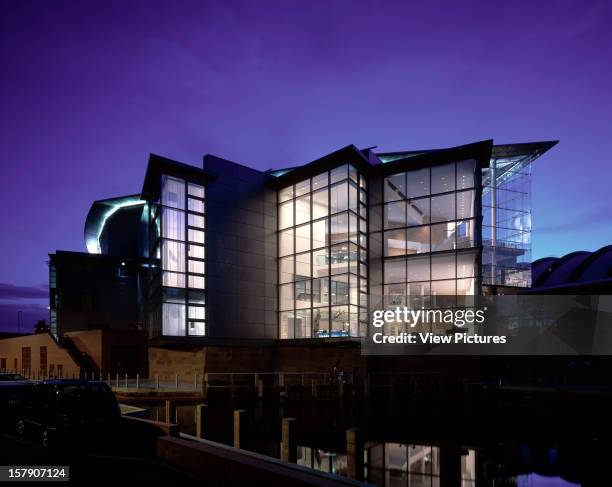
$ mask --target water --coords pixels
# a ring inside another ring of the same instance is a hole
[[[282,438],[281,425],[283,417],[296,418],[297,464],[339,475],[347,475],[346,429],[357,428],[363,433],[365,480],[382,487],[438,486],[449,470],[445,458],[453,459],[454,468],[460,468],[460,487],[490,486],[495,487],[569,487],[587,484],[587,479],[598,478],[610,452],[606,418],[602,411],[591,411],[576,415],[576,411],[546,407],[538,408],[529,403],[517,406],[498,405],[472,409],[443,400],[416,404],[411,401],[386,399],[352,403],[341,401],[308,401],[286,404],[270,401],[224,401],[208,404],[203,437],[213,441],[231,445],[233,441],[233,409],[246,409],[243,448],[280,459]],[[182,433],[195,434],[195,403],[181,403],[176,408],[176,418]],[[150,419],[165,420],[165,403],[136,404],[148,410]],[[592,485],[609,485],[606,481]]]

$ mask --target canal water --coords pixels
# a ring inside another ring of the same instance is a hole
[[[382,487],[438,487],[444,475],[441,460],[445,450],[458,451],[461,458],[461,487],[499,486],[536,487],[563,487],[612,484],[606,481],[600,484],[590,484],[584,479],[592,479],[596,470],[601,468],[610,452],[605,420],[596,412],[580,417],[573,411],[538,408],[528,404],[519,407],[468,409],[443,400],[424,404],[387,399],[353,404],[338,401],[289,403],[248,401],[208,404],[204,428],[204,438],[231,446],[233,442],[233,410],[245,409],[245,425],[242,448],[277,458],[281,456],[281,418],[294,417],[298,448],[297,464],[338,475],[347,475],[346,432],[348,428],[358,428],[364,437],[364,473],[366,481]],[[195,402],[176,405],[175,416],[182,432],[195,435]],[[145,409],[150,419],[165,421],[165,403],[133,403]]]

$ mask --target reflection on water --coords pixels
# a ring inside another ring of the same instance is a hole
[[[491,434],[476,432],[475,424],[505,424],[480,418],[478,423],[461,421],[452,418],[446,423],[439,412],[410,412],[419,421],[407,420],[406,411],[403,404],[385,405],[383,409],[355,410],[336,403],[288,405],[254,403],[249,406],[241,404],[239,409],[245,409],[250,426],[246,434],[246,449],[277,458],[281,458],[281,418],[296,417],[297,463],[323,472],[347,476],[346,430],[355,427],[364,432],[363,441],[364,479],[372,484],[384,487],[438,487],[444,479],[444,484],[465,487],[485,486],[500,487],[576,487],[577,458],[581,455],[582,442],[573,440],[564,443],[542,440],[551,437],[549,433],[523,441],[513,437],[509,433],[515,426]],[[218,442],[231,445],[233,440],[232,411],[237,405],[220,404],[207,407],[207,421],[204,426],[205,438]],[[195,404],[179,404],[172,413],[182,432],[195,435]],[[148,410],[150,419],[165,421],[165,404],[149,404],[139,405]],[[527,423],[521,423],[522,432],[531,432]],[[534,424],[543,420],[534,417]],[[561,479],[572,478],[574,483]],[[534,471],[548,476],[536,475]],[[551,423],[556,427],[557,419]]]

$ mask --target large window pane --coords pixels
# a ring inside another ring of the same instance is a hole
[[[321,338],[329,337],[329,328],[330,324],[329,319],[329,307],[324,307],[322,308],[317,308],[313,309],[312,318],[313,336]]]
[[[303,309],[296,311],[295,316],[295,338],[307,338],[311,337],[311,309]]]
[[[317,191],[312,194],[312,204],[313,206],[312,211],[312,215],[313,219],[317,219],[328,215],[328,189],[322,189],[324,190]]]
[[[162,269],[180,272],[185,272],[185,244],[183,243],[167,240],[162,240]]]
[[[461,220],[475,217],[475,190],[470,190],[468,191],[463,191],[456,193],[457,207],[457,219]]]
[[[188,189],[188,194],[194,196],[201,198],[204,198],[205,194],[205,191],[203,186],[192,183],[188,183],[187,187]]]
[[[188,225],[193,227],[204,228],[204,216],[192,214],[190,212],[188,215]]]
[[[184,240],[185,230],[185,214],[184,212],[168,208],[162,208],[162,237],[169,238],[176,240]]]
[[[350,183],[349,188],[349,208],[357,213],[359,210],[358,205],[359,207],[358,196],[358,191],[357,187]]]
[[[477,254],[474,252],[458,252],[457,255],[457,277],[459,278],[472,277],[476,275],[476,258]]]
[[[162,182],[161,199],[162,205],[181,209],[185,209],[185,184],[183,180],[178,179],[167,176],[162,176]]]
[[[331,235],[330,243],[334,243],[346,241],[348,240],[348,213],[344,213],[335,216],[331,218]]]
[[[406,252],[406,229],[399,229],[397,230],[386,231],[384,235],[384,252],[385,256],[395,256],[404,255]]]
[[[293,309],[294,305],[294,290],[293,283],[288,284],[284,284],[279,286],[280,308],[282,310],[288,310]]]
[[[328,173],[326,172],[318,175],[312,178],[312,191],[322,188],[328,185]]]
[[[204,203],[203,201],[191,198],[188,198],[188,210],[191,211],[199,213],[204,213],[204,207],[205,209]]]
[[[446,195],[436,196],[431,198],[431,222],[434,223],[455,220],[455,195],[451,193]]]
[[[316,221],[312,225],[312,249],[323,247],[328,244],[328,219]]]
[[[289,201],[279,206],[279,228],[282,229],[290,227],[294,225],[293,201]]]
[[[420,257],[414,257],[407,260],[407,281],[425,281],[430,279],[430,256],[422,256]]]
[[[446,279],[454,279],[456,276],[456,272],[455,253],[450,254],[432,255],[431,260],[431,280]]]
[[[311,250],[310,237],[310,224],[306,224],[295,228],[295,252],[302,252],[306,251]]]
[[[311,280],[302,280],[304,281],[299,281],[294,284],[295,294],[295,304],[296,308],[302,309],[311,307]]]
[[[476,246],[475,235],[475,220],[474,219],[470,220],[461,221],[456,223],[457,248],[467,248]]]
[[[419,170],[409,171],[406,174],[406,194],[407,198],[413,198],[430,195],[430,168],[424,168]]]
[[[471,188],[475,186],[475,164],[476,164],[474,160],[465,160],[457,163],[456,186],[457,190]]]
[[[304,195],[310,192],[310,179],[307,179],[296,184],[295,187],[295,196],[298,197],[302,195]]]
[[[384,206],[384,228],[387,229],[402,227],[406,226],[406,201],[398,201],[396,202],[389,203]]]
[[[191,260],[192,259],[188,260],[188,271],[191,273],[200,274],[204,274],[205,272],[205,265],[203,261]]]
[[[350,332],[349,307],[347,306],[332,306],[331,311],[331,336],[336,337],[349,336]]]
[[[325,249],[316,250],[312,253],[313,257],[313,277],[318,277],[327,276],[329,273],[329,251],[326,247]]]
[[[279,202],[281,202],[289,200],[293,198],[294,194],[294,189],[293,185],[279,191]]]
[[[406,212],[406,222],[408,226],[427,224],[430,223],[430,198],[423,198],[415,200],[408,200],[406,204],[407,205]]]
[[[279,241],[279,252],[280,256],[288,255],[294,253],[294,243],[293,241],[294,233],[293,229],[289,229],[280,232]]]
[[[185,305],[170,303],[162,303],[162,334],[168,336],[185,336]]]
[[[349,275],[347,274],[341,275],[333,276],[330,281],[331,285],[331,301],[332,305],[349,304]]]
[[[317,307],[323,305],[329,304],[329,278],[325,277],[326,278],[313,279],[312,283],[313,293],[313,306]]]
[[[351,213],[349,213],[349,240],[355,243],[358,243],[358,218],[355,214]]]
[[[334,274],[345,273],[349,271],[350,256],[349,251],[349,243],[344,244],[331,246],[330,251],[331,273]]]
[[[188,287],[191,288],[200,289],[204,289],[205,287],[205,278],[202,276],[189,275],[188,278]]]
[[[343,183],[334,185],[330,189],[331,193],[330,208],[330,212],[331,214],[346,210],[349,208],[348,197],[348,182]]]
[[[306,195],[298,198],[295,201],[295,208],[296,212],[295,215],[295,224],[298,225],[310,221],[310,196]]]
[[[347,164],[340,166],[330,171],[330,184],[332,184],[336,182],[341,181],[348,178],[348,164]]]
[[[188,231],[188,240],[193,242],[200,243],[204,243],[204,240],[205,236],[203,231],[193,229],[189,228]]]
[[[430,232],[429,226],[420,226],[422,227],[408,228],[406,231],[406,253],[411,254],[426,253],[430,251]]]
[[[294,338],[294,315],[293,311],[289,311],[291,312],[286,312],[280,313],[279,326],[280,324],[280,338],[285,339]]]
[[[406,281],[406,264],[404,259],[395,259],[393,260],[386,260],[384,266],[384,283],[398,283]]]
[[[191,257],[203,259],[205,258],[205,247],[200,245],[192,244],[191,243],[186,245],[188,245],[188,256]]]
[[[295,255],[295,276],[296,280],[303,279],[309,279],[311,276],[311,255],[310,251],[305,253]]]
[[[185,287],[185,274],[165,271],[162,274],[162,285],[166,287],[170,287],[183,288]]]
[[[431,252],[435,251],[450,250],[454,249],[455,223],[444,223],[431,226]]]
[[[406,185],[405,172],[400,174],[396,174],[386,177],[384,181],[384,201],[386,202],[406,199]]]
[[[293,281],[294,277],[294,259],[291,255],[280,259],[279,261],[279,265],[280,283],[288,283]]]
[[[455,190],[455,166],[454,162],[449,164],[435,166],[431,168],[431,194],[443,193]]]

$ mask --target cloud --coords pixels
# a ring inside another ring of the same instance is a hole
[[[32,286],[20,286],[4,283],[0,283],[0,300],[11,300],[34,299],[47,299],[49,295],[48,288],[46,285]]]
[[[577,228],[583,230],[587,228],[600,227],[603,225],[612,223],[612,212],[609,207],[604,206],[570,217],[566,217],[565,221],[556,224],[546,225],[537,225],[533,230],[539,234],[556,234],[566,232],[575,232]]]
[[[48,322],[49,316],[49,312],[46,306],[26,303],[24,304],[13,303],[9,304],[0,304],[0,332],[14,332],[19,331],[24,332],[32,332],[37,321],[40,320],[45,320]]]

